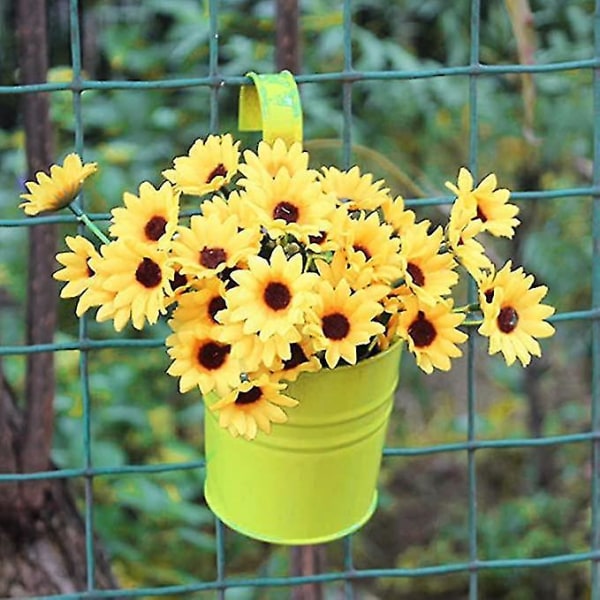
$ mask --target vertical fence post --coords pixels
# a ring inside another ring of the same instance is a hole
[[[592,553],[597,553],[600,549],[600,441],[597,437],[591,441],[591,536],[590,545]],[[592,433],[596,435],[600,434],[600,322],[597,317],[591,322],[592,364],[592,388],[591,423]],[[593,204],[592,225],[592,309],[600,308],[600,197],[596,194],[592,199]],[[594,106],[593,153],[593,185],[596,190],[600,184],[600,72],[596,66],[593,79]],[[591,562],[591,582],[590,599],[595,600],[600,600],[600,564],[596,556]],[[596,60],[600,57],[600,0],[596,0],[594,19],[594,43]]]
[[[480,0],[471,0],[470,38],[470,66],[474,71],[469,78],[469,166],[472,173],[477,174],[478,134],[478,79],[476,70],[479,66],[480,20],[481,9]],[[470,448],[467,453],[468,487],[468,538],[470,571],[469,572],[469,600],[478,600],[478,572],[477,568],[478,552],[477,525],[477,473],[475,448]],[[473,442],[476,437],[475,419],[476,415],[475,363],[477,339],[475,335],[470,335],[468,341],[467,371],[468,381],[468,442]],[[476,295],[474,282],[471,280],[469,288],[469,301],[473,302]]]

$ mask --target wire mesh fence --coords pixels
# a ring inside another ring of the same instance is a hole
[[[214,577],[168,585],[126,586],[120,590],[100,588],[95,578],[97,553],[94,532],[102,536],[96,522],[96,483],[100,480],[186,472],[195,473],[204,470],[204,460],[157,462],[150,464],[97,465],[91,443],[94,420],[94,391],[89,374],[90,355],[106,350],[121,352],[156,351],[164,345],[164,339],[100,339],[91,335],[87,317],[81,319],[77,339],[40,344],[7,343],[2,339],[1,357],[24,357],[33,353],[78,351],[83,459],[80,466],[30,473],[0,473],[0,487],[9,483],[56,479],[67,480],[83,489],[83,515],[85,526],[85,567],[88,581],[85,589],[49,596],[57,600],[120,597],[203,597],[204,593],[233,598],[236,590],[259,594],[264,590],[274,590],[288,598],[293,588],[307,583],[332,584],[341,598],[360,598],[363,582],[374,580],[434,580],[457,574],[463,579],[470,600],[483,599],[481,582],[487,573],[497,571],[509,577],[517,571],[555,570],[573,564],[587,569],[585,597],[600,600],[598,562],[600,558],[600,473],[598,467],[600,439],[600,176],[600,3],[593,9],[585,4],[593,21],[594,56],[547,62],[482,63],[481,56],[481,16],[484,8],[478,0],[470,1],[470,55],[467,63],[460,65],[393,69],[359,70],[354,67],[353,24],[357,6],[349,0],[340,6],[343,35],[343,69],[299,74],[295,79],[307,91],[327,84],[339,97],[341,164],[352,165],[355,136],[356,87],[381,83],[410,84],[417,81],[459,77],[466,80],[464,129],[468,132],[468,167],[478,174],[482,135],[481,113],[484,106],[479,91],[486,78],[528,75],[541,77],[547,74],[570,76],[575,72],[589,75],[584,92],[593,96],[589,114],[579,115],[590,124],[592,156],[589,186],[538,188],[513,192],[513,199],[522,206],[545,202],[570,203],[585,212],[590,228],[584,251],[591,256],[592,271],[568,274],[589,282],[589,302],[556,315],[553,322],[567,333],[569,322],[588,324],[589,345],[585,359],[589,364],[588,393],[575,401],[589,409],[588,427],[575,432],[558,427],[554,435],[511,437],[481,437],[478,427],[480,392],[477,387],[477,364],[481,350],[472,338],[464,371],[464,433],[463,440],[406,446],[391,445],[383,450],[386,463],[423,457],[460,455],[466,476],[463,502],[465,513],[463,559],[451,562],[415,561],[405,564],[357,566],[353,536],[348,537],[338,546],[339,566],[311,574],[296,576],[240,576],[231,570],[226,540],[236,536],[215,518],[214,527],[216,547]],[[538,453],[575,447],[587,450],[586,473],[588,522],[585,546],[540,555],[536,552],[492,558],[481,546],[481,526],[478,458],[484,453],[503,453],[514,449]],[[82,67],[81,7],[77,0],[69,0],[71,73],[68,81],[0,86],[0,94],[20,96],[42,92],[71,94],[72,149],[85,157],[88,152],[83,94],[93,91],[132,90],[141,95],[157,90],[206,90],[210,115],[207,131],[219,132],[222,114],[221,99],[223,90],[235,90],[250,81],[242,74],[226,75],[220,72],[219,1],[213,0],[204,3],[208,34],[207,75],[195,77],[142,80],[96,80],[85,77]],[[0,230],[25,229],[37,224],[56,223],[75,229],[78,225],[76,217],[56,215],[27,218],[0,218]],[[424,198],[406,200],[408,206],[443,206],[449,198],[429,195]],[[92,220],[107,221],[109,214],[90,212]],[[563,383],[556,374],[549,387],[558,387]],[[78,201],[86,211],[85,198]]]

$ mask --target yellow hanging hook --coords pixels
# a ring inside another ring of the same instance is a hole
[[[271,144],[278,138],[282,138],[287,145],[302,141],[303,135],[303,122],[300,98],[296,82],[292,74],[285,70],[275,74],[259,74],[252,72],[245,74],[253,80],[253,85],[245,85],[241,87],[239,99],[239,130],[244,131],[257,131],[262,130],[264,140]]]

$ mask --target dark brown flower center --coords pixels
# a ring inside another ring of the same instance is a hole
[[[210,317],[213,322],[217,323],[216,314],[220,311],[226,308],[226,304],[224,299],[220,296],[216,296],[209,301],[208,309],[208,313]]]
[[[417,318],[410,326],[408,329],[408,333],[416,347],[421,348],[430,346],[436,338],[437,334],[436,330],[432,323],[426,319],[423,311],[418,311]]]
[[[327,236],[327,232],[323,231],[322,231],[317,235],[315,235],[309,236],[309,242],[315,244],[322,244],[325,240]]]
[[[353,246],[353,249],[357,252],[362,252],[366,259],[368,260],[371,258],[371,254],[365,246],[358,244],[357,244]]]
[[[208,370],[216,370],[222,367],[226,360],[231,350],[231,346],[226,344],[218,344],[220,343],[210,341],[203,344],[199,349],[197,353],[197,362],[203,367]]]
[[[200,251],[199,260],[200,264],[205,267],[209,269],[214,269],[218,267],[221,263],[226,261],[227,255],[225,251],[221,248],[213,248],[205,247]]]
[[[330,339],[335,340],[340,340],[345,338],[348,334],[350,330],[350,324],[346,316],[340,313],[332,313],[322,318],[322,329],[325,336]]]
[[[227,170],[223,164],[219,163],[209,174],[206,179],[206,183],[210,183],[213,179],[219,176],[222,177],[226,177],[227,175]]]
[[[288,223],[296,222],[298,220],[299,214],[298,208],[293,204],[286,201],[281,201],[274,209],[272,215],[274,219],[281,219]]]
[[[95,272],[90,265],[89,258],[87,261],[86,259],[87,274],[89,278],[93,277],[95,274]]]
[[[292,343],[290,346],[291,351],[291,355],[290,359],[286,360],[283,365],[283,370],[290,370],[307,361],[307,358],[305,354],[300,345],[296,343]]]
[[[421,287],[425,284],[425,277],[420,267],[414,264],[409,262],[407,265],[407,270],[411,277],[414,284]]]
[[[501,309],[499,314],[497,318],[497,324],[500,331],[506,334],[511,333],[517,326],[519,320],[519,316],[517,312],[514,308],[510,306],[506,306]]]
[[[235,401],[236,404],[250,404],[260,400],[263,394],[261,387],[254,387],[246,392],[239,392],[237,397]]]
[[[136,269],[135,276],[136,280],[145,287],[150,289],[159,285],[162,280],[162,273],[159,265],[158,265],[149,258],[145,257]]]
[[[148,240],[153,241],[158,241],[163,234],[165,233],[167,222],[165,218],[161,216],[155,215],[145,224],[144,232]]]
[[[288,286],[279,282],[269,282],[264,291],[263,298],[266,304],[273,310],[278,311],[287,308],[291,301],[291,295]]]
[[[185,287],[187,284],[187,278],[184,274],[180,273],[182,272],[176,271],[173,278],[170,282],[171,288],[174,291],[179,288]]]
[[[484,224],[488,219],[487,217],[484,213],[479,205],[477,207],[477,218],[481,220]]]

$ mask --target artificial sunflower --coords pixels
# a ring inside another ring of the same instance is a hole
[[[251,203],[246,200],[245,194],[233,190],[226,199],[218,195],[214,195],[210,198],[201,202],[201,212],[203,216],[209,217],[213,215],[223,222],[227,220],[230,216],[236,216],[239,221],[239,227],[243,229],[260,229],[260,211]]]
[[[482,230],[486,231],[495,236],[513,238],[515,227],[519,225],[519,220],[515,218],[519,211],[517,206],[509,203],[510,191],[504,188],[497,189],[497,179],[494,173],[487,175],[475,188],[472,174],[464,167],[459,170],[457,186],[450,182],[446,182],[446,186],[457,196],[453,210],[459,213],[465,212],[467,219],[479,219],[482,223]]]
[[[402,273],[401,262],[399,253],[400,239],[395,235],[392,227],[386,223],[381,223],[378,213],[373,213],[366,217],[363,213],[357,218],[347,217],[345,229],[346,237],[345,244],[348,254],[348,260],[351,264],[356,263],[356,268],[362,271],[366,269],[372,269],[373,283],[385,283],[389,284],[401,277]]]
[[[218,413],[220,426],[228,429],[234,437],[241,436],[250,440],[255,438],[259,430],[268,434],[271,430],[271,423],[283,423],[287,421],[287,416],[282,407],[290,408],[298,405],[298,401],[281,393],[286,387],[283,383],[272,381],[267,374],[262,374],[257,377],[250,377],[235,389],[209,406],[210,410]]]
[[[131,316],[131,308],[128,306],[115,307],[114,300],[117,294],[104,291],[107,295],[107,299],[103,301],[99,307],[95,317],[98,322],[102,322],[112,320],[115,331],[121,331],[130,322]],[[99,285],[99,290],[103,289]]]
[[[328,282],[335,288],[342,280],[346,280],[353,290],[375,288],[382,291],[384,296],[389,290],[389,286],[374,283],[376,279],[373,266],[367,265],[367,257],[363,252],[357,251],[351,248],[346,248],[342,247],[334,252],[330,258],[325,255],[315,259],[315,265],[321,279]]]
[[[49,175],[41,171],[35,174],[36,182],[30,181],[25,184],[29,193],[20,195],[25,201],[18,206],[28,215],[33,216],[45,211],[56,211],[70,204],[79,193],[86,179],[97,171],[97,163],[83,163],[80,157],[75,152],[66,156],[63,165],[51,165]]]
[[[272,145],[264,141],[259,142],[256,154],[250,150],[244,151],[243,156],[244,162],[240,164],[239,170],[247,179],[260,184],[266,180],[274,178],[280,170],[284,170],[291,176],[299,172],[304,172],[308,170],[309,154],[304,152],[300,143],[294,143],[288,146],[282,139],[277,138]]]
[[[415,225],[416,218],[415,213],[405,208],[404,200],[402,196],[398,196],[395,198],[388,196],[381,205],[381,209],[385,222],[391,225],[396,235],[401,238],[408,229]]]
[[[244,333],[244,322],[232,322],[227,311],[221,311],[217,317],[222,326],[215,333],[219,340],[230,345],[232,354],[242,365],[244,372],[251,372],[266,369],[273,371],[279,370],[284,362],[292,359],[292,352],[294,344],[299,343],[303,337],[297,326],[291,326],[286,330],[279,331],[268,339],[262,339],[255,333]]]
[[[378,209],[389,200],[389,189],[384,187],[384,180],[373,182],[372,174],[361,174],[359,167],[355,166],[345,172],[333,167],[323,167],[319,177],[323,190],[334,195],[339,205],[344,205],[348,211],[362,210],[371,211]]]
[[[325,351],[325,361],[329,368],[335,368],[342,358],[349,364],[357,364],[357,348],[370,343],[374,337],[384,332],[384,326],[375,320],[382,312],[382,305],[371,298],[368,293],[362,290],[352,291],[347,281],[343,280],[335,287],[326,281],[320,282],[318,288],[319,297],[311,314],[310,322],[305,329],[305,335],[313,337],[315,351]]]
[[[91,268],[95,273],[95,286],[114,294],[113,300],[99,309],[96,318],[99,322],[113,318],[116,331],[123,328],[129,318],[136,329],[142,329],[146,321],[151,324],[156,323],[160,314],[165,313],[165,298],[172,293],[170,281],[174,276],[174,270],[170,263],[168,253],[134,240],[123,239],[114,241],[101,247],[101,256],[92,257],[89,262]]]
[[[533,275],[526,275],[521,267],[513,271],[511,261],[508,261],[498,273],[491,273],[479,283],[480,304],[483,315],[483,322],[478,331],[483,335],[489,337],[489,354],[502,353],[508,365],[514,364],[517,357],[523,366],[529,365],[532,356],[541,356],[541,348],[536,338],[545,338],[554,334],[554,327],[544,320],[554,314],[554,308],[541,302],[547,292],[547,286],[532,287],[534,280]]]
[[[204,395],[214,391],[220,395],[225,395],[240,384],[242,373],[240,363],[231,353],[231,346],[217,339],[203,328],[178,330],[166,338],[167,351],[173,361],[167,370],[168,374],[179,378],[179,389],[183,394],[197,386]]]
[[[239,229],[238,217],[232,215],[223,221],[216,215],[205,216],[201,215],[195,215],[190,218],[190,227],[180,226],[177,232],[177,237],[172,246],[173,259],[181,266],[181,273],[199,278],[212,277],[227,268],[234,268],[245,256],[257,254],[259,250],[260,234],[259,229]]]
[[[478,219],[467,219],[465,213],[460,214],[451,210],[450,218],[446,230],[446,234],[450,250],[456,259],[471,275],[476,280],[480,279],[482,271],[490,269],[492,265],[491,261],[485,253],[485,248],[475,237],[482,232],[482,222]]]
[[[66,236],[65,241],[71,251],[57,254],[55,259],[64,267],[54,273],[53,277],[58,280],[67,282],[63,287],[60,294],[61,298],[71,298],[79,296],[76,311],[77,316],[82,316],[91,306],[98,306],[112,299],[114,295],[106,290],[98,289],[93,285],[94,272],[90,265],[90,259],[97,259],[101,257],[91,242],[82,236]]]
[[[170,297],[166,298],[167,306],[175,302],[180,298],[187,293],[191,285],[190,283],[192,278],[181,272],[181,266],[174,261],[170,261],[174,271],[173,276],[170,282],[170,286],[173,293]]]
[[[290,345],[290,357],[282,361],[273,374],[276,380],[295,381],[300,374],[304,372],[318,372],[323,366],[315,353],[313,341],[309,338],[305,336],[301,340]]]
[[[453,300],[441,301],[434,305],[429,305],[422,302],[415,296],[409,296],[404,299],[404,310],[398,313],[397,332],[407,343],[408,349],[414,354],[418,366],[426,373],[430,373],[436,368],[447,372],[451,367],[451,358],[461,357],[462,352],[457,345],[466,341],[468,335],[456,328],[463,322],[465,315],[461,312],[453,312]]]
[[[397,339],[397,335],[399,319],[399,312],[395,309],[385,321],[385,331],[377,336],[377,345],[380,350],[384,351],[390,347]]]
[[[429,232],[429,221],[423,221],[408,229],[402,238],[400,257],[403,265],[405,278],[405,287],[399,289],[399,294],[404,294],[407,290],[416,295],[423,302],[433,306],[443,297],[449,294],[452,288],[458,281],[458,275],[454,270],[456,264],[451,254],[441,250],[444,237],[441,227],[436,228],[433,232]]]
[[[192,289],[179,297],[177,305],[169,322],[172,331],[181,331],[189,328],[193,329],[200,328],[216,335],[212,330],[220,327],[217,317],[218,313],[226,308],[225,296],[225,283],[216,277],[205,279],[200,289]]]
[[[187,156],[182,156],[174,158],[174,168],[163,171],[163,176],[174,185],[176,191],[191,195],[201,196],[209,192],[218,190],[229,183],[238,171],[239,153],[239,142],[234,142],[230,133],[222,136],[210,135],[206,140],[198,139],[192,145]]]
[[[172,185],[166,182],[158,189],[148,182],[143,182],[139,187],[139,196],[126,192],[123,196],[124,207],[118,207],[112,210],[112,223],[109,229],[110,234],[116,238],[125,238],[137,240],[144,243],[157,244],[164,247],[169,244],[178,225],[179,209],[179,194],[175,192]]]
[[[318,236],[329,228],[329,217],[335,208],[334,198],[323,192],[313,173],[309,171],[302,171],[290,175],[287,170],[280,170],[273,179],[266,180],[259,184],[252,180],[243,179],[238,183],[246,189],[245,200],[255,206],[259,212],[260,222],[273,239],[289,233],[302,242],[309,242],[312,236]]]
[[[304,323],[306,311],[312,306],[316,299],[314,289],[318,278],[317,274],[304,272],[304,260],[301,254],[296,254],[287,259],[282,246],[276,246],[268,260],[258,256],[249,256],[247,269],[232,271],[231,278],[237,285],[226,292],[227,310],[223,318],[230,322],[242,322],[244,334],[256,334],[261,341],[266,341],[273,337],[288,339],[291,335],[291,341],[297,341],[297,333]]]
[[[306,249],[315,254],[325,255],[338,250],[344,247],[346,238],[346,226],[348,218],[347,211],[340,209],[335,209],[328,213],[326,218],[327,224],[317,235],[311,235],[305,241]],[[332,208],[335,205],[331,204]]]

